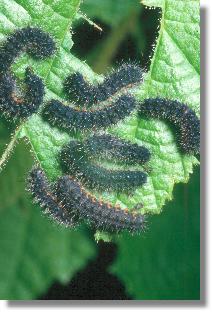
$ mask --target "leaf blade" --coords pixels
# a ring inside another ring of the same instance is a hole
[[[130,198],[125,194],[108,193],[96,194],[113,203],[120,203],[123,207],[127,206],[131,208],[136,204],[142,202],[144,206],[141,212],[152,213],[160,213],[164,203],[172,198],[174,183],[187,182],[194,165],[198,163],[195,157],[186,155],[182,157],[177,148],[174,135],[166,124],[152,120],[148,121],[143,119],[139,120],[135,115],[107,131],[140,144],[144,144],[151,150],[152,158],[149,164],[150,169],[148,183],[141,189],[137,189]],[[196,45],[191,47],[191,54],[195,68],[189,63],[184,54],[177,48],[175,42],[171,41],[164,27],[166,21],[168,24],[171,16],[176,15],[176,8],[172,1],[168,0],[160,1],[152,1],[144,0],[145,5],[153,4],[162,6],[163,11],[161,23],[161,27],[156,49],[153,57],[150,70],[145,76],[144,84],[136,90],[135,94],[141,100],[146,97],[159,95],[165,97],[171,97],[183,101],[188,101],[190,106],[198,112],[199,96],[199,77],[196,68],[198,61]],[[27,136],[40,164],[50,178],[54,179],[61,173],[58,161],[58,150],[68,141],[69,136],[55,128],[53,129],[38,116],[33,116],[23,126],[20,137]],[[70,35],[66,32],[68,28],[66,23],[66,27],[62,27],[63,35],[55,59],[35,66],[37,72],[43,77],[47,87],[46,100],[50,98],[63,98],[62,82],[69,73],[80,70],[91,82],[102,78],[94,74],[88,66],[71,55],[69,50],[72,45]],[[198,30],[199,12],[197,8],[198,0],[187,3],[194,3],[196,7],[191,6],[181,18],[180,23],[189,28],[189,37]],[[25,56],[18,61],[16,65],[20,68],[18,73],[24,70],[26,63],[35,64],[34,62]],[[43,15],[39,24],[52,33],[51,26]],[[182,33],[176,31],[178,44],[185,46],[182,40]],[[36,12],[32,25],[37,23]],[[57,38],[59,32],[58,27],[54,34]],[[180,2],[183,6],[183,10],[185,6],[181,0]],[[71,25],[73,15],[69,21]],[[199,40],[195,42],[199,47]]]

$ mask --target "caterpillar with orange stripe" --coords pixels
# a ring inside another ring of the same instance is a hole
[[[155,119],[168,121],[176,130],[176,136],[178,145],[180,149],[183,153],[189,154],[193,153],[195,154],[200,152],[200,121],[195,112],[195,111],[188,107],[187,105],[176,100],[173,100],[161,98],[149,98],[140,103],[138,114],[140,118],[151,118]]]
[[[127,209],[123,209],[118,205],[114,206],[101,200],[99,200],[86,191],[82,185],[69,176],[60,177],[57,183],[57,190],[58,198],[62,201],[64,205],[74,213],[81,219],[87,222],[96,230],[101,230],[109,232],[118,233],[126,230],[133,233],[136,232],[138,233],[144,231],[146,227],[147,220],[146,216],[139,213],[134,210]]]
[[[5,42],[1,43],[0,48],[0,88],[1,92],[0,101],[0,112],[7,117],[12,119],[19,118],[25,118],[36,112],[43,101],[44,93],[44,85],[40,77],[34,74],[30,68],[27,68],[25,72],[25,77],[26,91],[17,84],[14,76],[11,74],[10,69],[15,60],[21,53],[26,51],[28,53],[35,59],[42,60],[54,54],[56,48],[53,40],[50,35],[38,28],[28,27],[16,30],[13,34],[9,35]]]
[[[86,191],[82,185],[69,176],[60,177],[53,185],[49,183],[43,171],[38,168],[34,168],[30,173],[28,180],[29,185],[29,189],[35,201],[41,206],[42,210],[55,220],[60,223],[64,224],[69,227],[75,226],[78,221],[85,221],[96,230],[102,230],[114,233],[118,233],[126,230],[134,233],[144,231],[146,227],[146,216],[141,214],[134,210],[126,209],[121,209],[121,207],[117,205],[113,206],[110,204],[96,198]]]
[[[127,190],[131,190],[142,186],[147,180],[147,174],[144,172],[137,169],[133,170],[110,169],[106,168],[101,165],[97,164],[91,160],[86,152],[86,143],[81,143],[73,139],[70,143],[63,148],[60,154],[60,160],[63,168],[66,173],[73,175],[79,180],[86,184],[90,188],[102,190],[110,190],[122,192]]]
[[[43,118],[48,120],[49,123],[53,125],[68,131],[77,130],[95,130],[108,127],[116,124],[130,115],[136,108],[137,103],[133,96],[127,95],[122,95],[110,105],[101,108],[90,110],[83,109],[78,109],[64,104],[58,100],[52,100],[45,105],[43,112]]]
[[[49,215],[52,218],[58,223],[67,226],[72,227],[76,225],[77,219],[75,215],[71,211],[67,210],[66,206],[62,204],[62,203],[57,197],[55,189],[55,185],[50,183],[44,173],[40,168],[35,167],[30,171],[27,182],[28,186],[28,190],[29,190],[35,202],[39,204],[45,214]]]
[[[126,63],[128,64],[123,64],[109,74],[104,78],[103,82],[96,85],[91,84],[86,81],[81,73],[77,72],[67,77],[64,84],[64,89],[69,98],[74,101],[77,105],[82,106],[89,107],[100,102],[108,100],[118,92],[125,91],[140,83],[142,83],[143,79],[143,71],[140,66],[134,63]]]
[[[144,164],[150,160],[151,155],[149,149],[144,146],[139,145],[116,137],[109,134],[101,133],[103,134],[95,134],[87,138],[83,143],[83,149],[89,156],[91,158],[97,157],[102,159],[103,157],[109,159],[113,159],[119,162],[123,162],[129,165],[136,164]]]

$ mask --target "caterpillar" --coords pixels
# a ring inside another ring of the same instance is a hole
[[[78,104],[88,107],[99,102],[107,100],[116,93],[124,88],[128,88],[143,81],[143,71],[138,65],[129,63],[127,64],[123,64],[116,70],[115,70],[105,78],[103,82],[95,86],[88,83],[79,72],[77,72],[67,77],[64,84],[64,89],[67,94],[69,98]]]
[[[166,120],[176,127],[177,131],[177,141],[180,148],[182,152],[187,154],[194,153],[199,153],[200,149],[200,121],[196,115],[194,111],[185,104],[179,102],[179,101],[160,98],[150,98],[145,100],[141,104],[139,108],[139,116],[142,117],[152,118]]]
[[[28,67],[25,72],[25,76],[26,92],[25,96],[23,98],[17,95],[15,82],[13,78],[10,74],[5,74],[0,77],[0,88],[1,92],[0,103],[0,111],[6,116],[13,118],[25,118],[36,112],[43,100],[44,92],[44,86],[42,80],[37,76],[33,74],[31,70]]]
[[[57,222],[71,227],[76,225],[77,219],[76,215],[73,215],[72,212],[66,209],[67,207],[57,198],[56,191],[54,191],[54,187],[48,182],[47,178],[44,173],[40,168],[34,167],[30,172],[28,178],[28,183],[29,189],[35,202],[37,202],[42,208],[44,212],[51,217]]]
[[[56,49],[55,44],[53,40],[48,33],[45,32],[38,28],[28,27],[17,30],[7,38],[7,39],[0,47],[0,74],[7,72],[12,64],[21,52],[27,51],[33,58],[38,59],[43,59],[50,56],[54,53]]]
[[[83,144],[84,149],[89,156],[94,157],[103,156],[110,159],[115,157],[119,161],[125,162],[125,163],[130,165],[136,163],[143,164],[149,161],[151,155],[149,151],[146,147],[120,139],[108,134],[101,134],[97,135],[93,134],[95,135],[89,137]]]
[[[129,115],[135,108],[137,104],[136,100],[131,96],[127,95],[123,95],[118,98],[114,103],[108,106],[101,108],[89,111],[85,110],[79,110],[75,108],[65,105],[57,100],[50,100],[44,108],[43,113],[43,117],[47,119],[53,126],[59,126],[66,130],[74,130],[72,129],[83,130],[105,128],[115,124]]]
[[[92,163],[83,152],[83,145],[79,142],[72,140],[68,145],[63,148],[60,154],[61,158],[61,163],[63,168],[65,172],[76,176],[77,178],[81,180],[90,187],[101,190],[109,190],[120,191],[133,189],[142,186],[147,180],[147,176],[144,172],[137,170],[115,170],[107,169],[97,164]]]
[[[26,50],[30,54],[37,59],[43,59],[53,54],[55,50],[55,44],[53,40],[48,34],[37,28],[26,27],[17,31],[8,37],[6,41],[0,46],[0,88],[1,92],[0,103],[0,110],[6,117],[19,118],[24,118],[29,116],[37,111],[43,100],[44,94],[44,86],[42,80],[37,76],[33,74],[29,67],[26,69],[25,73],[26,95],[23,97],[19,96],[15,80],[9,71],[12,64],[20,53]]]
[[[146,227],[146,216],[142,215],[137,212],[126,209],[121,209],[119,205],[112,206],[111,204],[98,200],[84,189],[80,183],[75,181],[74,179],[67,175],[58,179],[57,184],[57,195],[63,204],[81,219],[87,221],[94,229],[117,233],[126,230],[130,232],[139,232],[143,231]]]

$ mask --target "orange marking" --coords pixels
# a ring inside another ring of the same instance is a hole
[[[102,206],[104,202],[103,201],[101,197],[99,200],[99,204]]]
[[[94,204],[96,201],[95,197],[92,196],[91,199],[91,200]]]
[[[17,97],[15,93],[12,93],[11,95],[12,99],[17,103],[15,104],[22,104],[24,100],[21,98]]]

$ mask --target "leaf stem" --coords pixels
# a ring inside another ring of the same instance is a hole
[[[12,151],[16,143],[17,137],[16,133],[18,132],[16,131],[13,136],[11,141],[10,142],[7,146],[0,159],[0,172],[2,171],[11,154]]]
[[[90,19],[86,16],[87,15],[81,12],[77,13],[76,15],[78,19],[81,18],[83,19],[95,28],[99,30],[101,33],[103,30],[99,25],[95,23]]]

